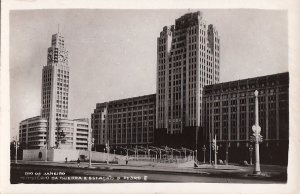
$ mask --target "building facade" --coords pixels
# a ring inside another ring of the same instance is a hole
[[[47,58],[47,64],[43,66],[42,75],[41,106],[41,115],[36,117],[29,118],[20,122],[19,135],[19,141],[25,144],[28,149],[54,148],[67,149],[88,149],[88,139],[91,138],[90,133],[90,126],[89,119],[80,119],[70,120],[68,119],[69,99],[69,88],[70,78],[68,58],[68,52],[65,47],[65,40],[61,33],[52,35],[51,45],[48,49]]]
[[[254,91],[258,89],[259,113],[259,124],[261,128],[261,134],[263,137],[263,141],[261,144],[261,152],[262,162],[272,162],[272,160],[279,162],[287,162],[289,131],[289,77],[288,73],[282,73],[265,76],[229,82],[205,86],[203,103],[205,112],[204,117],[204,123],[205,135],[208,147],[215,135],[220,149],[220,157],[224,159],[226,151],[229,152],[233,159],[238,160],[248,160],[249,156],[249,146],[251,145],[250,138],[253,133],[252,128],[255,122],[255,100]]]
[[[46,119],[39,117],[41,116],[37,116],[35,117],[29,118],[20,122],[19,127],[19,141],[23,143],[25,143],[25,148],[30,149],[39,149],[44,148],[46,143],[47,129],[48,124]]]
[[[89,119],[78,119],[72,120],[62,119],[58,119],[56,124],[55,135],[56,139],[55,140],[55,148],[64,149],[69,149],[88,150],[88,140],[90,137]],[[46,147],[47,139],[47,130],[49,125],[47,120],[39,116],[29,118],[20,122],[19,135],[19,141],[23,143],[26,149],[42,149]]]
[[[128,146],[133,145],[145,145],[152,144],[154,135],[155,123],[155,102],[156,98],[155,94],[119,100],[112,101],[101,103],[97,103],[96,108],[91,116],[91,125],[93,132],[93,136],[95,140],[95,145],[104,145],[108,143],[113,146],[120,146],[124,145]]]
[[[56,125],[57,119],[68,119],[69,92],[69,75],[68,52],[65,47],[64,37],[59,33],[56,34],[52,35],[51,45],[48,49],[47,58],[47,64],[43,67],[42,74],[42,86],[41,105],[42,103],[41,112],[41,117],[47,119],[49,123],[48,146],[50,148],[55,146],[55,139]]]
[[[59,145],[61,149],[68,149],[87,150],[88,148],[88,141],[90,137],[90,131],[91,133],[89,126],[89,119],[78,119],[72,120],[62,119],[58,119],[57,123],[56,138],[57,136],[56,141],[60,141]],[[60,137],[58,133],[63,133],[63,138],[62,136],[60,140],[58,137]]]
[[[220,39],[217,31],[212,24],[208,25],[204,19],[201,12],[187,13],[175,21],[175,25],[164,27],[157,40],[157,64],[156,119],[156,128],[166,130],[168,134],[181,134],[185,128],[190,128],[200,127],[202,122],[203,109],[202,104],[203,86],[218,83],[220,78]]]

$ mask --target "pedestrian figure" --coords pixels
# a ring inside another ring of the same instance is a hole
[[[128,163],[128,158],[126,156],[126,166]]]
[[[78,157],[77,164],[79,168],[80,163],[80,159]]]
[[[66,156],[65,161],[67,164],[67,158]]]

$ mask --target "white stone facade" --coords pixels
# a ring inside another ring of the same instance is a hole
[[[209,25],[203,20],[201,12],[195,12],[186,14],[175,21],[175,24],[170,27],[165,26],[157,40],[157,70],[156,113],[156,128],[166,128],[168,133],[182,133],[183,128],[188,127],[197,127],[201,126],[202,120],[202,92],[205,85],[215,84],[219,82],[220,72],[220,39],[216,30],[211,24]]]

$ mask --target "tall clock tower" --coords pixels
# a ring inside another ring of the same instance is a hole
[[[48,136],[47,140],[49,149],[55,146],[57,121],[59,119],[68,119],[69,95],[69,71],[68,56],[68,52],[65,48],[65,44],[64,37],[59,33],[56,34],[52,35],[51,45],[48,49],[47,54],[47,64],[43,66],[42,79],[42,90],[41,101],[42,107],[41,114],[42,118],[46,118],[48,121]]]

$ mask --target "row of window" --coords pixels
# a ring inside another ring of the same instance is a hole
[[[225,92],[240,90],[252,89],[253,88],[258,88],[259,94],[259,95],[268,94],[273,94],[277,92],[278,91],[276,88],[272,87],[267,87],[267,88],[264,86],[274,86],[275,84],[275,82],[269,82],[265,83],[247,84],[239,84],[238,86],[237,82],[235,85],[237,86],[225,87],[224,86],[220,89],[216,89],[211,91],[208,90],[208,92],[212,92],[215,94],[219,94]],[[286,86],[277,87],[279,90],[279,92],[288,92],[288,87]],[[249,95],[254,96],[254,90],[252,91],[242,92],[238,95],[245,95],[245,93],[248,93]],[[263,88],[264,89],[259,89],[259,88]],[[234,94],[235,96],[238,94]],[[279,84],[278,82],[277,84]],[[231,95],[233,95],[232,93]]]
[[[56,116],[59,118],[67,118],[67,112],[66,114],[56,113]]]
[[[60,70],[60,69],[58,69],[58,73],[61,73],[61,74],[66,74],[66,75],[69,75],[69,71],[66,71],[66,70]],[[59,75],[59,74],[58,74]],[[59,76],[58,76],[59,77]]]
[[[238,100],[230,100],[230,101],[226,101],[210,102],[211,103],[207,102],[206,105],[207,108],[214,106],[212,107],[220,107],[220,103],[222,103],[222,106],[226,106],[225,107],[229,105],[229,102],[231,106],[238,106],[237,101],[238,103]],[[268,102],[265,101],[265,97],[260,97],[258,98],[259,106],[264,107],[266,103],[267,104],[275,104],[276,102],[276,96],[269,96],[268,98]],[[255,99],[253,98],[243,98],[239,100],[239,103],[240,105],[244,105],[248,102],[250,105],[255,103]],[[288,98],[284,98],[280,101],[282,101]]]
[[[208,96],[204,99],[207,101],[212,100],[218,100],[222,99],[224,100],[229,99],[230,96],[232,98],[243,97],[243,99],[240,100],[240,103],[245,103],[246,101],[242,100],[245,99],[249,99],[249,101],[254,102],[255,98],[254,97],[254,91],[250,91],[246,93],[244,92],[238,93],[233,93],[229,95],[227,94],[220,95]],[[266,97],[268,98],[268,101],[276,101],[276,97],[275,93],[270,93],[269,96],[263,96],[258,96],[259,102],[264,102],[266,99]],[[288,96],[288,94],[286,93],[281,93],[283,94],[279,94],[279,98],[287,98]],[[248,97],[252,97],[250,98],[245,98],[248,93]]]

